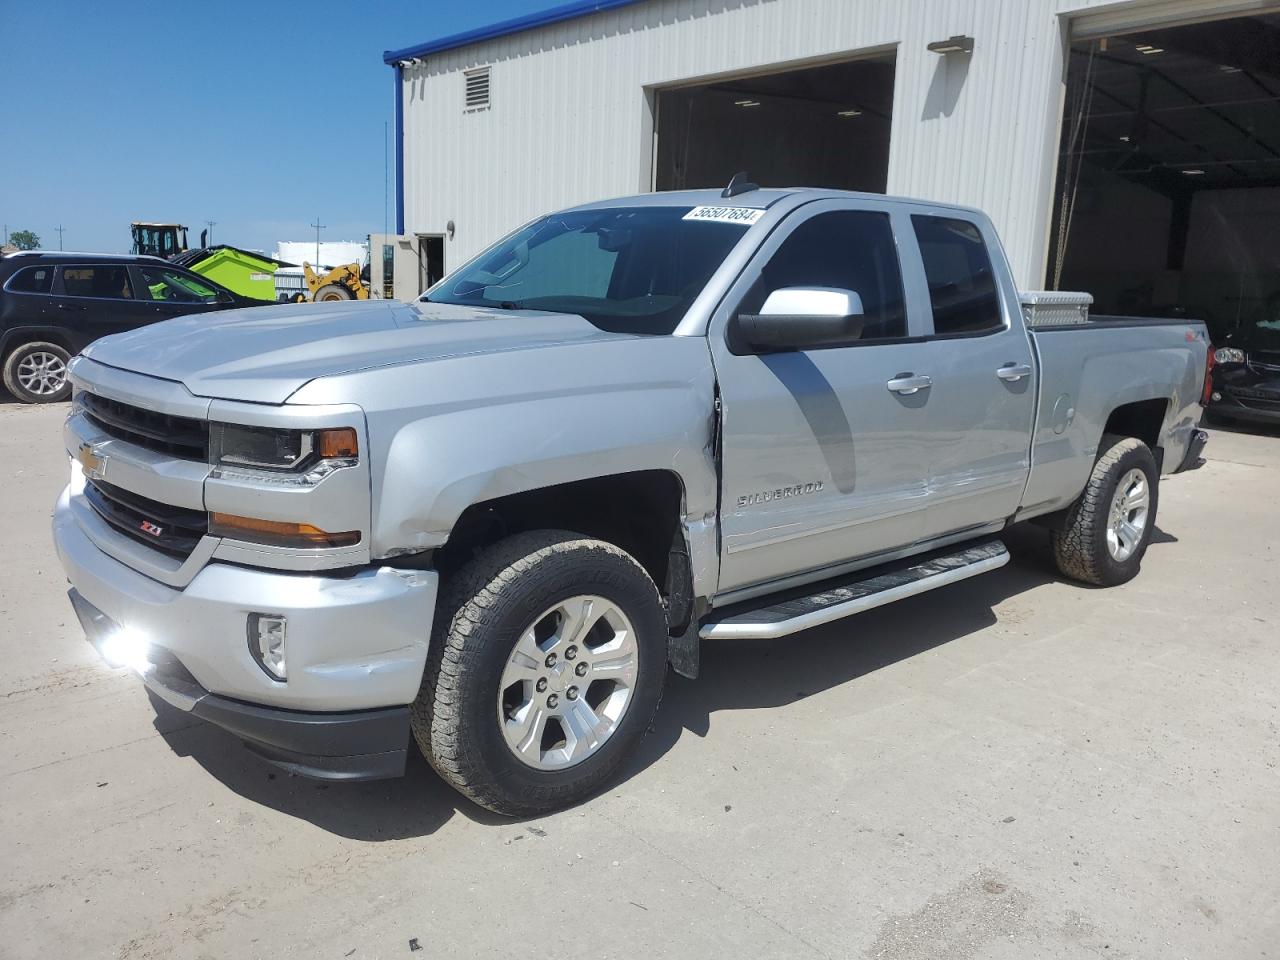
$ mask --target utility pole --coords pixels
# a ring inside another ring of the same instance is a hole
[[[315,265],[317,269],[320,267],[320,231],[325,228],[317,216],[317,220],[310,225],[316,229],[316,250]]]
[[[207,236],[208,246],[213,246],[213,228],[218,221],[210,220],[205,221],[209,231]]]
[[[55,229],[59,236],[59,250],[62,251],[63,249],[63,235],[66,229],[65,227],[59,224]]]

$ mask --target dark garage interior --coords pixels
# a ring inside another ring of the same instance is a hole
[[[747,170],[751,180],[765,186],[808,185],[883,193],[886,188],[895,61],[891,57],[851,61],[657,91],[657,144],[655,189],[662,190],[724,186],[735,172]]]
[[[1229,19],[1076,43],[1071,47],[1047,285],[1051,288],[1092,292],[1097,313],[1204,319],[1216,343],[1241,326],[1280,324],[1280,14]]]

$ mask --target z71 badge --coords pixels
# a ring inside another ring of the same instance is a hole
[[[140,529],[144,532],[154,537],[160,537],[163,533],[163,528],[160,526],[148,520],[143,520],[140,524]]]
[[[739,496],[737,502],[737,508],[742,508],[788,498],[813,494],[821,491],[824,485],[822,481],[808,483],[785,487]]]

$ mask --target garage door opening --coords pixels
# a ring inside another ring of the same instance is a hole
[[[657,142],[655,190],[719,187],[726,184],[735,172],[747,170],[752,180],[764,186],[816,186],[884,193],[887,180],[895,60],[889,55],[657,92]]]
[[[1280,323],[1280,247],[1275,226],[1280,220],[1280,14],[1232,19],[1074,43],[1071,47],[1048,278],[1050,288],[1091,291],[1099,312],[1139,316],[1190,317],[1205,320],[1216,343],[1233,330],[1262,323]]]

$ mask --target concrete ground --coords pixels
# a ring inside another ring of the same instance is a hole
[[[421,957],[960,958],[1250,958],[1280,955],[1280,509],[1280,433],[1215,431],[1204,468],[1163,484],[1158,533],[1137,581],[1116,590],[1089,590],[1056,577],[1039,530],[1011,532],[1015,561],[1001,571],[784,641],[709,645],[701,681],[672,680],[655,729],[623,781],[588,805],[534,822],[501,821],[461,800],[416,759],[404,781],[331,787],[275,773],[228,736],[166,708],[158,717],[138,681],[100,665],[78,630],[48,535],[48,513],[68,467],[58,439],[63,410],[1,404],[0,428],[0,958],[376,958]]]

